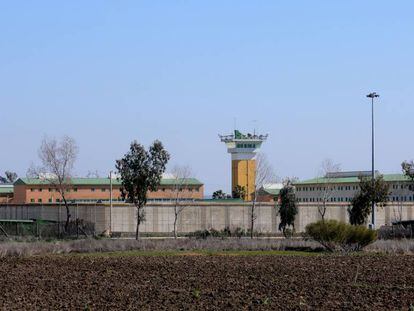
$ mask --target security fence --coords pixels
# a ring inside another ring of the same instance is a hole
[[[249,231],[252,214],[250,202],[213,202],[181,202],[179,206],[182,210],[177,219],[177,232],[181,234],[210,229],[221,230],[227,229]],[[70,204],[69,209],[71,224],[70,235],[74,236],[107,234],[111,232],[116,236],[133,235],[136,229],[136,207],[126,204],[114,203],[112,207],[107,204]],[[8,230],[14,230],[20,234],[37,233],[36,228],[40,230],[38,235],[43,236],[56,234],[60,235],[65,231],[63,227],[66,220],[66,209],[64,205],[28,204],[26,205],[0,205],[0,220],[34,221],[32,225],[22,222],[18,224],[7,224]],[[170,202],[150,202],[145,208],[146,219],[139,228],[143,234],[164,236],[172,234],[174,227],[174,204]],[[261,203],[256,206],[254,214],[254,231],[262,234],[275,235],[280,234],[278,228],[280,221],[278,206],[273,203]],[[403,204],[394,205],[390,204],[384,207],[377,207],[377,227],[397,221],[414,219],[414,203],[408,202]],[[295,221],[295,232],[303,232],[307,224],[314,222],[321,219],[317,204],[300,203]],[[327,205],[325,219],[333,219],[348,222],[347,204],[336,203]]]
[[[41,238],[60,238],[79,237],[81,236],[86,237],[95,236],[95,224],[93,223],[78,219],[69,222],[67,227],[65,222],[61,222],[42,220],[10,220],[0,219],[0,236],[9,237],[21,236],[26,237],[31,236]]]

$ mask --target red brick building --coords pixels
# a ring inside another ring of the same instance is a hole
[[[13,196],[13,184],[0,184],[0,204],[8,203],[12,202]]]
[[[14,194],[13,203],[19,204],[34,203],[53,203],[60,202],[62,198],[59,192],[46,179],[32,178],[20,178],[14,184]],[[66,199],[73,202],[108,202],[110,199],[110,178],[72,178],[67,192]],[[189,178],[184,181],[178,181],[180,186],[177,188],[177,179],[162,179],[159,187],[157,191],[148,193],[148,199],[158,201],[169,200],[173,199],[178,191],[180,198],[184,200],[201,200],[204,196],[204,187],[202,183],[194,178]],[[121,182],[112,178],[112,197],[113,201],[122,201],[120,190]]]

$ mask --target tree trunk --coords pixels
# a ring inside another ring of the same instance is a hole
[[[179,212],[178,205],[179,194],[178,191],[180,189],[176,189],[176,196],[174,204],[175,204],[174,207],[174,225],[173,229],[174,231],[174,239],[177,239],[177,228],[176,230],[177,225],[177,221]]]
[[[254,217],[255,209],[255,201],[253,201],[251,211],[251,215],[250,232],[250,238],[253,239],[254,235],[253,233],[254,229],[254,219],[255,215]]]
[[[137,221],[136,232],[135,239],[138,240],[140,239],[140,235],[139,228],[141,220],[140,217],[141,217],[140,214],[140,208],[141,207],[137,206]]]
[[[177,239],[177,223],[178,215],[179,213],[177,204],[178,204],[176,200],[174,208],[174,225],[173,223],[174,227],[173,228],[174,238]]]
[[[326,203],[324,200],[323,202],[321,214],[321,219],[323,223],[325,219],[326,207]]]
[[[174,232],[174,238],[177,239],[177,231],[176,227],[178,215],[179,214],[175,213],[174,226],[174,230],[173,228]]]
[[[64,202],[66,210],[66,217],[65,228],[65,232],[68,233],[68,229],[71,216],[69,207],[66,199],[63,193],[61,193],[62,198]]]

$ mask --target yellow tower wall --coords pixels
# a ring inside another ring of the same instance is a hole
[[[253,159],[249,160],[232,160],[232,190],[234,191],[237,185],[241,186],[245,188],[247,194],[245,200],[247,201],[251,201],[255,190],[255,183],[256,161]]]

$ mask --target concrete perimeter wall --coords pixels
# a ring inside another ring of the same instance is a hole
[[[186,204],[178,219],[178,232],[189,232],[212,228],[219,230],[228,227],[233,229],[239,227],[246,230],[250,227],[251,203],[215,203],[195,202]],[[112,218],[112,232],[119,232],[134,233],[136,226],[136,208],[128,205],[114,205],[111,212],[109,205],[84,205],[71,205],[70,209],[72,217],[94,222],[98,233],[108,229]],[[64,221],[66,217],[66,211],[64,206],[38,205],[0,205],[0,219],[40,219],[58,221]],[[174,206],[168,203],[151,203],[146,206],[146,221],[140,226],[140,231],[150,233],[169,233],[173,232],[174,212]],[[255,230],[264,233],[278,233],[278,227],[280,220],[277,207],[270,203],[257,204],[256,211]],[[384,207],[377,207],[377,226],[388,224],[395,220],[400,220],[414,219],[414,203],[401,203],[396,205],[391,204]],[[317,221],[321,218],[316,204],[303,204],[298,204],[299,211],[295,221],[296,232],[302,232],[307,224]],[[348,222],[347,204],[330,204],[327,208],[325,219],[333,219]]]

